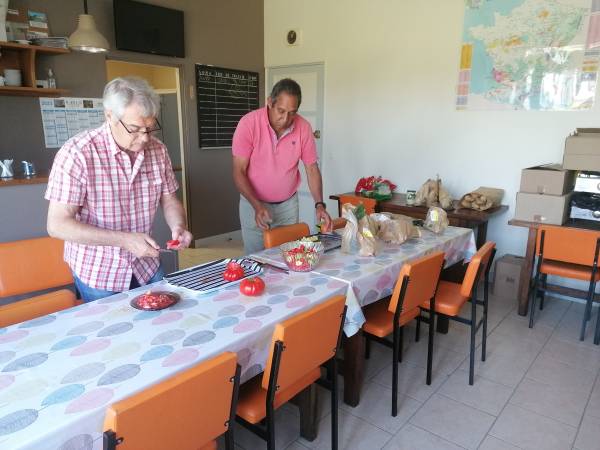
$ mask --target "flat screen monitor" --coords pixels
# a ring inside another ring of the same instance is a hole
[[[179,57],[183,58],[185,54],[184,49],[184,22],[183,11],[153,5],[131,0],[114,0],[113,4],[114,10],[116,49],[161,55]]]

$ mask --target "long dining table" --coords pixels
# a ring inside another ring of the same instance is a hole
[[[164,281],[4,328],[0,328],[0,449],[102,449],[102,427],[107,406],[172,376],[206,359],[225,351],[237,352],[243,382],[262,372],[268,356],[272,332],[276,324],[336,295],[346,294],[348,308],[344,331],[355,351],[351,361],[345,361],[345,378],[354,382],[347,392],[360,391],[362,362],[360,325],[365,321],[360,308],[390,294],[399,270],[406,261],[437,250],[445,250],[448,264],[472,257],[476,249],[472,230],[450,227],[441,236],[423,230],[421,237],[399,245],[385,244],[376,257],[360,257],[335,250],[324,255],[316,270],[304,273],[292,272],[288,274],[266,268],[263,275],[267,288],[260,297],[244,297],[236,284],[211,293],[201,293],[174,286]],[[182,300],[164,311],[139,311],[130,305],[131,299],[149,290],[160,290],[178,293]],[[252,256],[283,266],[277,250],[268,250]]]

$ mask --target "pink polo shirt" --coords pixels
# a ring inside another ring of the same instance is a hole
[[[250,182],[260,200],[267,202],[278,202],[286,200],[295,194],[301,182],[299,167],[300,160],[306,165],[314,164],[317,160],[316,146],[310,123],[297,114],[291,127],[278,139],[275,132],[270,126],[266,106],[247,114],[241,118],[234,134],[232,144],[232,155],[250,159],[247,174]]]

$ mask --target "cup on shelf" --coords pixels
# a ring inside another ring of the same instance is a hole
[[[5,85],[5,81],[4,77],[0,75],[0,86],[4,86]]]
[[[17,69],[4,69],[4,73],[5,85],[8,86],[22,86],[22,79],[21,70]]]

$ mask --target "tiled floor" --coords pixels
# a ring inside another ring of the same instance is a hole
[[[526,449],[560,450],[564,449],[587,450],[600,449],[600,347],[592,345],[592,337],[597,311],[595,307],[585,342],[579,342],[578,337],[583,308],[581,304],[555,299],[547,299],[545,309],[540,313],[533,329],[528,328],[527,319],[517,315],[514,300],[491,297],[487,359],[476,363],[474,386],[468,386],[468,326],[451,322],[449,335],[436,334],[433,384],[425,386],[426,339],[427,327],[423,329],[420,343],[414,343],[414,329],[406,330],[404,359],[400,366],[398,417],[391,417],[391,350],[376,344],[372,345],[371,357],[367,362],[366,379],[359,406],[355,408],[340,404],[340,447],[344,449],[369,449],[444,450],[470,449],[493,450]],[[318,438],[312,443],[300,438],[298,412],[295,406],[286,405],[277,412],[277,448],[296,450],[330,448],[330,409],[328,392],[319,388],[321,407]],[[235,437],[238,448],[248,450],[266,448],[264,442],[237,425]],[[480,337],[477,342],[480,357]]]

